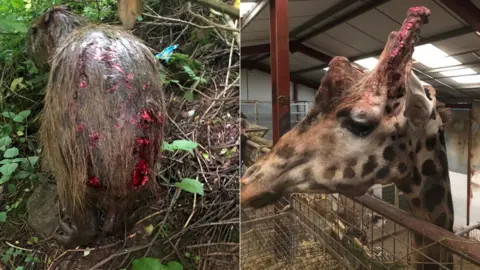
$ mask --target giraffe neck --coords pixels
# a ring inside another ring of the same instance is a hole
[[[436,133],[432,132],[426,136],[422,136],[412,137],[409,141],[410,148],[409,157],[411,161],[412,171],[403,184],[405,194],[408,200],[412,215],[430,222],[453,233],[454,213],[450,183],[446,148],[445,143],[444,131],[440,128]],[[433,244],[431,240],[425,238],[421,235],[413,233],[413,246],[424,254],[436,261],[441,262],[449,269],[453,267],[453,259],[452,254],[445,249],[438,245]],[[413,257],[413,261],[418,262],[414,265],[416,269],[440,269],[440,266],[431,264],[431,260],[416,252]],[[427,264],[418,263],[419,262],[426,262]],[[402,185],[398,185],[401,190]]]

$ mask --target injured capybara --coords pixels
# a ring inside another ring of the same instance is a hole
[[[132,203],[132,198],[142,190],[159,191],[153,168],[158,160],[163,137],[163,128],[166,117],[163,98],[162,85],[159,74],[160,67],[147,47],[138,39],[125,31],[109,26],[86,24],[84,20],[63,7],[54,7],[48,9],[31,24],[28,40],[28,52],[35,62],[50,68],[50,75],[46,91],[40,134],[40,138],[43,145],[43,159],[55,178],[60,201],[73,222],[72,226],[60,220],[60,227],[66,235],[55,235],[56,240],[68,247],[90,243],[97,237],[97,223],[101,212],[105,213],[102,231],[106,233],[114,232],[124,222],[118,222]]]

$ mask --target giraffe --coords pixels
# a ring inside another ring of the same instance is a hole
[[[442,103],[436,100],[435,89],[431,87],[424,87],[412,70],[412,56],[415,44],[418,40],[421,26],[428,21],[430,10],[424,7],[412,7],[398,32],[391,32],[377,65],[370,73],[364,73],[353,66],[347,58],[339,56],[333,58],[316,94],[314,104],[305,117],[279,140],[269,153],[248,168],[241,180],[241,205],[259,208],[273,203],[283,196],[293,193],[338,193],[349,196],[361,196],[375,184],[395,183],[408,199],[412,214],[447,230],[453,231],[453,208],[443,127],[451,112]],[[428,241],[422,242],[421,235],[414,235],[412,245],[434,260],[442,262],[447,269],[452,269],[452,254],[436,245],[429,245]],[[416,269],[439,269],[438,265],[428,264],[428,259],[416,254]]]

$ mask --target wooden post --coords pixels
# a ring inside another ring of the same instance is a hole
[[[289,61],[289,43],[288,20],[288,0],[270,0],[270,42],[271,64],[272,94],[272,121],[273,143],[278,142],[279,138],[290,129],[290,84]]]

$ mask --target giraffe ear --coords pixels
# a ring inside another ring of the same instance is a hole
[[[315,103],[321,107],[322,111],[327,111],[330,109],[331,105],[336,103],[335,101],[344,96],[352,86],[359,82],[364,75],[364,73],[351,65],[350,61],[345,57],[336,56],[329,62],[329,68],[326,75],[322,78],[321,85],[315,97]]]
[[[434,105],[432,100],[428,97],[420,80],[411,70],[406,83],[407,88],[406,105],[404,116],[410,119],[414,123],[420,125],[424,124],[429,118],[432,112]]]

